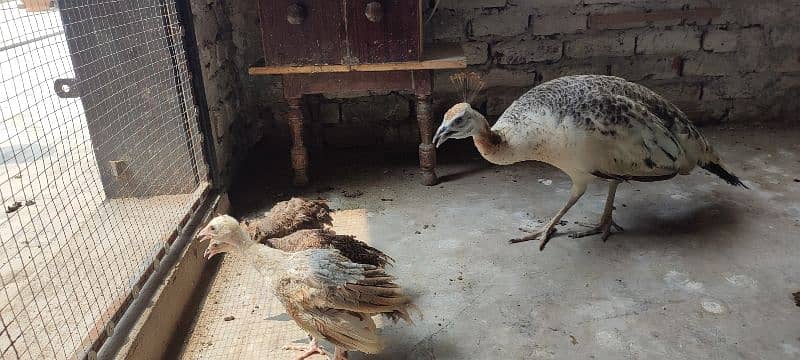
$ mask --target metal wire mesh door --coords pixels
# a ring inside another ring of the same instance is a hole
[[[98,343],[154,267],[154,260],[160,257],[207,187],[208,172],[202,149],[203,144],[183,45],[183,34],[174,0],[30,0],[16,1],[0,0],[0,113],[3,119],[0,128],[0,194],[5,212],[0,221],[0,358],[80,358]]]

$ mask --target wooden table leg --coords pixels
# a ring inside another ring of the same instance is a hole
[[[428,186],[435,185],[438,181],[435,171],[436,161],[436,149],[432,143],[433,128],[432,126],[430,106],[430,96],[426,94],[417,94],[417,100],[416,113],[421,139],[421,143],[419,146],[419,156],[420,166],[422,173],[422,184]]]
[[[286,98],[289,106],[288,120],[292,138],[291,157],[291,161],[294,174],[294,178],[293,182],[295,186],[306,186],[309,182],[307,173],[308,163],[308,152],[303,140],[303,124],[302,101],[301,97]]]

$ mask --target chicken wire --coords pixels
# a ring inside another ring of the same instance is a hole
[[[208,185],[208,172],[184,47],[184,32],[174,0],[36,0],[14,1],[0,0],[0,148],[0,195],[6,211],[0,223],[0,359],[82,358],[97,348],[167,248]]]

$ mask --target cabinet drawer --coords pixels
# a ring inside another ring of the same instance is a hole
[[[421,2],[417,0],[347,0],[347,36],[350,49],[350,57],[353,62],[360,63],[395,62],[420,60],[421,51]],[[370,6],[370,16],[365,14]]]
[[[345,29],[342,2],[337,0],[259,0],[259,6],[263,47],[265,54],[265,64],[272,65],[341,64],[346,53]]]

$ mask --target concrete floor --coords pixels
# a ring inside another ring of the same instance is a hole
[[[781,129],[704,129],[732,169],[746,181],[751,191],[732,187],[702,170],[667,182],[623,184],[619,189],[614,219],[627,230],[604,243],[597,237],[570,239],[564,233],[585,229],[574,222],[595,221],[600,217],[606,188],[599,180],[565,218],[567,222],[542,253],[534,242],[511,245],[505,241],[520,234],[518,226],[534,227],[554,214],[567,198],[570,180],[557,170],[538,162],[501,167],[490,166],[464,145],[449,143],[440,152],[439,172],[445,182],[432,188],[418,185],[412,156],[393,157],[376,152],[346,152],[315,159],[318,173],[311,188],[301,192],[282,191],[268,168],[253,172],[231,197],[240,211],[248,211],[292,195],[329,198],[333,207],[346,210],[336,214],[337,230],[356,234],[397,259],[393,272],[416,299],[425,316],[414,326],[384,324],[381,331],[387,345],[385,352],[367,358],[388,359],[800,359],[800,310],[791,297],[800,287],[800,131]],[[280,345],[305,338],[272,299],[253,271],[231,257],[226,259],[187,339],[182,358],[288,359],[293,354],[279,350]],[[344,192],[362,192],[359,197],[345,197]],[[354,352],[352,359],[368,357]]]

